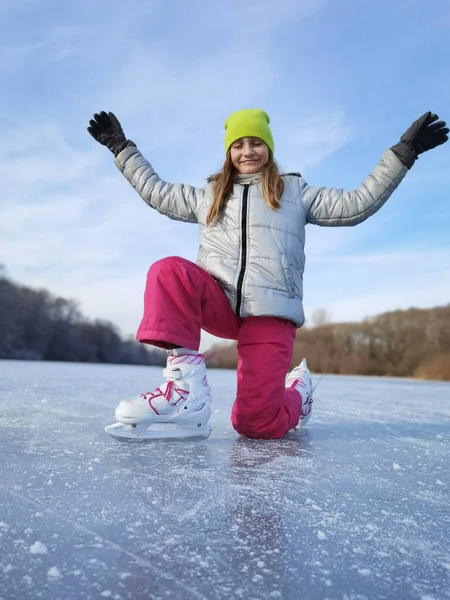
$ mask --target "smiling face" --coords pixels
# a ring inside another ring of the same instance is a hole
[[[241,174],[254,174],[259,172],[267,163],[269,159],[269,150],[267,146],[261,139],[254,137],[244,137],[235,141],[230,148],[230,155],[234,168]]]

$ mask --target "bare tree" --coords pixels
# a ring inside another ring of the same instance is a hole
[[[294,346],[293,365],[298,364],[305,355],[311,370],[316,373],[404,376],[450,380],[450,304],[447,305],[430,309],[414,309],[393,311],[369,318],[361,322],[345,323],[330,323],[326,311],[313,314],[313,327],[304,327],[298,330]],[[212,350],[212,354],[209,365],[217,367],[235,368],[237,364],[237,355],[236,344],[227,344],[226,346],[216,345]]]
[[[146,347],[133,340],[123,340],[113,323],[98,320],[91,322],[82,315],[75,301],[53,296],[46,290],[37,290],[17,284],[7,279],[4,273],[4,268],[0,268],[0,358],[117,363],[140,364],[154,364],[161,365],[165,363],[166,354],[159,349]]]
[[[324,308],[318,308],[313,311],[310,316],[308,320],[311,324],[312,327],[317,327],[325,325],[331,321],[331,313]]]

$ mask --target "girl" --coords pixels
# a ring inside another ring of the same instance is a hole
[[[144,298],[144,315],[137,334],[138,341],[169,349],[167,367],[163,372],[165,383],[155,390],[120,402],[115,412],[118,423],[105,429],[114,437],[125,438],[208,437],[211,395],[207,382],[204,357],[198,353],[201,329],[221,338],[238,340],[237,394],[231,416],[234,429],[246,437],[270,439],[283,437],[289,430],[305,424],[311,414],[312,400],[311,378],[305,360],[285,378],[291,365],[295,332],[304,322],[302,281],[305,262],[305,224],[310,223],[322,226],[352,226],[362,222],[382,207],[421,153],[448,140],[446,124],[429,112],[413,123],[395,146],[385,152],[377,166],[358,189],[351,191],[309,186],[298,173],[279,175],[274,156],[274,144],[267,113],[258,109],[243,109],[232,114],[225,122],[225,162],[221,172],[211,177],[203,188],[163,182],[133,143],[126,138],[118,120],[112,113],[95,114],[87,131],[115,154],[115,164],[148,205],[171,218],[199,224],[199,251],[197,265],[177,256],[157,261],[149,270]]]

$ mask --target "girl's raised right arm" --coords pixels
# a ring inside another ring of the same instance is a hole
[[[100,143],[108,148],[115,156],[115,163],[125,177],[148,205],[172,219],[196,223],[197,219],[197,211],[204,194],[203,189],[183,184],[174,184],[163,181],[155,172],[152,166],[141,154],[134,143],[126,138],[119,122],[113,113],[102,112],[94,115],[94,119],[90,121],[89,133]]]

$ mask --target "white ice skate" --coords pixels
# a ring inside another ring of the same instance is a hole
[[[313,401],[312,392],[312,384],[311,375],[306,362],[305,357],[298,366],[294,368],[288,376],[286,382],[286,388],[295,388],[300,394],[302,401],[302,410],[297,428],[303,428],[310,419],[311,415]]]
[[[115,414],[118,423],[106,427],[105,431],[116,439],[137,440],[180,439],[191,438],[207,438],[211,432],[211,427],[207,424],[211,414],[210,404],[211,400],[210,388],[207,383],[205,362],[203,355],[182,354],[184,355],[168,355],[167,365],[163,372],[166,382],[154,391],[121,401],[117,407]]]

